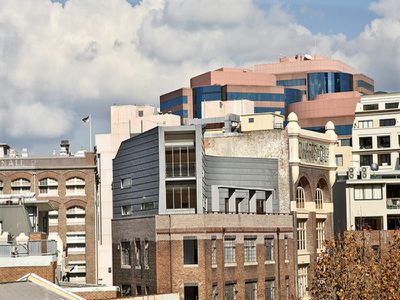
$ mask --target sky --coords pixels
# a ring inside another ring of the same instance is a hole
[[[189,85],[189,78],[219,67],[251,67],[255,64],[276,62],[280,56],[301,53],[319,54],[341,60],[363,73],[375,79],[375,90],[400,91],[400,0],[394,0],[317,0],[128,0],[0,0],[0,143],[6,143],[19,151],[27,147],[30,154],[51,154],[53,149],[58,149],[60,139],[70,139],[73,152],[89,146],[89,128],[80,120],[88,114],[92,115],[93,133],[109,133],[109,113],[111,104],[159,104],[159,95]]]

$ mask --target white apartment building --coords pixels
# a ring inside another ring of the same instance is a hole
[[[353,141],[352,164],[349,169],[346,192],[347,230],[367,228],[381,230],[400,229],[400,169],[399,165],[400,143],[400,93],[371,95],[362,97],[356,108],[354,126],[352,134]]]
[[[113,105],[111,108],[111,132],[104,134],[96,134],[95,140],[98,156],[98,166],[100,179],[99,194],[99,208],[97,213],[97,217],[99,225],[98,254],[98,284],[113,285],[112,270],[112,252],[111,221],[113,212],[112,205],[112,191],[111,187],[113,175],[112,174],[112,162],[119,148],[121,142],[135,135],[146,131],[157,126],[176,126],[181,124],[180,116],[172,114],[160,114],[158,108],[150,105]]]

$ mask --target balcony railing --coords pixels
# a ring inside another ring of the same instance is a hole
[[[388,198],[387,201],[387,209],[400,209],[400,198]]]
[[[166,177],[169,178],[193,177],[195,177],[196,165],[195,163],[185,163],[181,164],[166,164]]]
[[[41,240],[38,241],[30,241],[26,244],[18,244],[14,243],[0,244],[0,257],[15,257],[32,256],[57,255],[57,241]]]

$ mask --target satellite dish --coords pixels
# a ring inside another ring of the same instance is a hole
[[[372,163],[371,166],[371,170],[374,171],[378,171],[379,169],[379,168],[378,164],[374,163]]]
[[[313,59],[311,55],[309,54],[305,54],[304,56],[305,60],[312,60]]]

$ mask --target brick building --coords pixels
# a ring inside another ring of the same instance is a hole
[[[94,153],[80,151],[75,155],[70,154],[68,141],[62,141],[60,153],[45,157],[29,156],[26,150],[19,155],[5,144],[1,145],[0,170],[0,200],[5,203],[18,203],[24,205],[28,212],[32,231],[44,232],[49,234],[49,238],[58,241],[59,254],[58,259],[58,266],[61,274],[71,281],[92,283],[96,283],[96,250],[95,246],[96,232],[95,220],[96,178],[96,158]],[[66,265],[62,264],[65,257]]]
[[[182,299],[213,299],[224,297],[228,299],[257,299],[290,298],[295,295],[295,275],[293,217],[289,212],[288,185],[281,185],[277,176],[279,163],[277,158],[218,157],[207,154],[204,148],[202,126],[158,127],[123,142],[113,162],[113,256],[114,284],[121,287],[122,295],[139,295],[161,293],[180,293]],[[280,197],[286,199],[286,210],[281,210]]]

